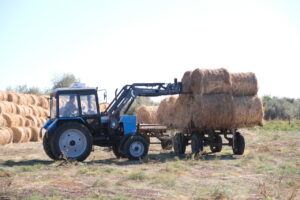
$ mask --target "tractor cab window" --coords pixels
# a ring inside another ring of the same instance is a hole
[[[75,117],[79,116],[78,102],[76,96],[77,95],[60,95],[59,98],[59,117]]]
[[[97,114],[96,100],[95,95],[81,95],[80,98],[81,103],[82,115],[93,115]]]

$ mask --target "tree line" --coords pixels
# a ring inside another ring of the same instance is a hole
[[[263,99],[264,111],[265,109],[264,118],[267,120],[271,120],[278,119],[283,120],[300,119],[300,99],[288,98],[283,98],[267,96],[263,96],[262,101]]]

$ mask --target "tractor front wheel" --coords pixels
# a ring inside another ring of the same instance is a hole
[[[126,157],[130,160],[137,160],[141,159],[148,154],[149,144],[147,140],[143,137],[138,135],[134,135],[130,137],[129,137],[125,143],[124,146],[124,150]]]

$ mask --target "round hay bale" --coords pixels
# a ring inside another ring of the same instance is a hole
[[[234,121],[233,125],[235,129],[236,128],[250,127],[258,125],[262,125],[263,121],[263,105],[261,99],[256,96],[244,96],[242,97],[235,97],[233,98],[234,110]]]
[[[4,113],[8,112],[7,109],[7,103],[9,102],[0,102],[0,113]]]
[[[31,101],[31,105],[35,105],[36,107],[39,103],[39,100],[37,96],[35,95],[30,95]]]
[[[46,118],[48,118],[50,115],[50,111],[45,109],[42,111],[44,112],[43,116]]]
[[[100,112],[104,112],[107,108],[109,105],[108,103],[102,103],[99,105],[100,111]]]
[[[192,71],[186,71],[183,76],[181,81],[182,83],[182,91],[185,92],[189,93],[192,92],[192,81],[191,79]]]
[[[192,72],[191,79],[191,84],[192,92],[197,95],[202,94],[231,94],[232,90],[231,85],[231,79],[230,74],[226,69],[222,68],[218,69],[196,69]]]
[[[25,117],[31,122],[31,126],[37,126],[38,125],[37,118],[32,115],[29,115]]]
[[[248,72],[250,73],[231,73],[232,87],[232,92],[233,96],[252,96],[257,95],[258,89],[258,85],[256,76],[254,73]]]
[[[14,92],[8,92],[7,95],[7,99],[9,102],[18,103],[18,94],[17,94]]]
[[[13,139],[13,136],[11,130],[9,128],[5,128],[1,127],[0,130],[0,145],[5,145],[11,143]]]
[[[2,115],[0,115],[0,127],[6,127],[7,125],[5,118],[4,119]]]
[[[49,103],[48,99],[44,96],[39,96],[38,99],[39,102],[38,105],[39,106],[45,109],[49,109]]]
[[[39,136],[39,128],[37,127],[30,127],[31,131],[31,137],[30,141],[36,142],[39,141],[40,137]]]
[[[39,109],[35,106],[32,105],[28,107],[31,109],[32,113],[32,115],[36,116],[34,117],[39,117],[40,115]]]
[[[16,122],[16,126],[25,126],[26,122],[26,118],[20,115],[14,115],[14,119]]]
[[[21,127],[13,127],[11,128],[13,132],[13,143],[19,143],[23,142],[26,138],[27,137],[25,132],[23,128]]]
[[[27,98],[25,94],[18,94],[18,104],[21,105],[28,105],[28,103]]]
[[[31,120],[27,118],[25,118],[25,127],[29,127],[34,125],[33,124],[32,120]]]
[[[31,140],[32,136],[32,130],[28,127],[22,127],[24,131],[25,135],[25,137],[23,141],[21,142],[29,142]]]
[[[7,113],[3,113],[2,116],[6,121],[7,128],[8,127],[18,126],[19,122],[18,119],[15,118],[14,115],[9,114]]]
[[[176,128],[183,129],[189,127],[192,119],[192,112],[193,96],[188,94],[181,94],[177,100],[175,104],[175,109],[176,117],[174,122]]]
[[[0,101],[7,101],[7,96],[6,92],[2,91],[0,91]]]
[[[171,96],[161,101],[160,105],[158,106],[157,113],[157,119],[160,124],[163,124],[167,126],[172,127],[174,126],[174,121],[176,120],[175,105],[176,101],[178,97],[179,96]]]
[[[234,112],[233,99],[232,95],[226,94],[216,94],[212,95],[198,95],[194,96],[194,101],[192,107],[192,126],[200,130],[214,130],[231,129],[233,125]]]
[[[157,112],[158,106],[141,106],[136,109],[136,111],[137,123],[140,124],[146,123],[147,124],[156,124],[158,123],[157,118]]]

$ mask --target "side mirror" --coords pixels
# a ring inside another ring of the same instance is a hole
[[[106,91],[103,95],[104,100],[107,101],[107,94]]]

